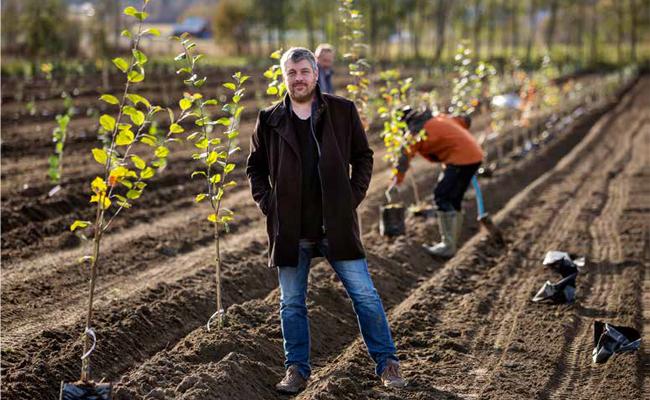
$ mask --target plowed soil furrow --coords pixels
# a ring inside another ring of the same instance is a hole
[[[121,358],[122,349],[111,346],[105,350],[104,360],[121,360],[106,369],[108,376],[116,376],[125,365],[132,365],[169,344],[172,338],[180,338],[207,320],[206,312],[213,309],[214,279],[200,262],[189,263],[185,260],[204,260],[210,257],[213,248],[207,245],[212,236],[206,227],[197,229],[202,218],[192,213],[178,212],[168,214],[153,223],[138,229],[131,229],[124,235],[108,236],[104,243],[104,248],[119,250],[109,254],[102,264],[101,289],[119,287],[100,297],[98,308],[106,307],[100,314],[100,321],[97,325],[98,332],[104,331],[109,343],[129,342],[130,334],[123,327],[123,322],[118,315],[137,314],[143,299],[159,293],[167,293],[169,285],[177,285],[186,280],[200,280],[199,285],[193,285],[191,295],[172,296],[182,303],[182,307],[198,307],[202,312],[183,315],[183,330],[176,328],[177,318],[167,320],[165,316],[177,314],[175,306],[157,306],[147,311],[148,317],[135,321],[146,326],[149,320],[156,320],[156,331],[166,331],[165,335],[145,338],[148,348],[138,348],[136,358]],[[53,369],[42,385],[53,385],[63,370],[73,380],[78,356],[76,347],[71,347],[75,340],[67,333],[81,330],[80,322],[83,316],[79,307],[83,307],[86,277],[74,265],[77,258],[84,254],[81,250],[61,252],[49,258],[37,258],[4,272],[5,289],[3,297],[13,293],[32,302],[39,295],[38,308],[32,309],[17,298],[9,302],[17,306],[6,308],[5,330],[14,318],[18,325],[10,326],[11,334],[3,337],[3,345],[10,353],[32,355],[44,340],[49,342],[48,347],[56,351],[65,346],[65,356],[52,360],[49,352],[39,352],[40,358]],[[230,280],[227,266],[224,277],[224,291],[239,293],[232,302],[227,295],[224,304],[237,303],[266,294],[271,289],[265,285],[277,286],[274,278],[269,280],[268,274],[272,272],[262,267],[266,262],[265,247],[261,246],[241,252],[255,255],[243,270],[240,266],[234,278]],[[246,190],[228,199],[235,204],[245,204],[251,209],[239,217],[239,224],[245,226],[244,233],[264,232],[258,213]],[[11,365],[24,365],[25,359],[16,356],[16,360],[2,368],[9,372],[7,380],[13,381],[13,377]],[[265,283],[252,291],[238,289],[261,279]],[[236,249],[246,237],[236,229],[234,234],[241,235],[231,245]],[[203,246],[191,253],[177,257],[173,255],[187,253],[198,245]],[[244,218],[251,213],[257,216],[253,222]],[[132,283],[124,283],[124,276],[132,276]],[[191,231],[203,231],[198,238]],[[173,270],[178,262],[184,267]],[[375,197],[384,196],[378,190]],[[52,271],[51,265],[61,265]],[[10,393],[19,388],[13,385]],[[120,252],[121,248],[128,248],[127,252]],[[147,282],[147,287],[142,287],[142,282]],[[77,294],[71,296],[67,289]],[[175,271],[172,275],[164,271]],[[154,268],[159,261],[163,264]],[[227,241],[225,248],[231,248]],[[106,367],[101,360],[102,369]],[[224,259],[230,259],[226,253]]]
[[[271,388],[282,372],[281,338],[277,313],[278,295],[275,271],[264,268],[266,261],[263,221],[245,187],[232,194],[230,201],[240,215],[235,234],[225,242],[224,294],[230,325],[222,332],[206,333],[202,326],[214,309],[214,279],[211,263],[213,249],[200,207],[188,212],[191,203],[179,198],[189,187],[175,187],[176,177],[170,177],[167,184],[149,193],[166,204],[156,214],[137,213],[132,224],[117,225],[116,235],[107,237],[98,291],[96,328],[101,342],[92,359],[97,376],[120,382],[118,398],[278,398]],[[47,257],[35,256],[2,270],[3,289],[2,395],[11,398],[57,398],[59,379],[74,380],[78,374],[80,342],[74,333],[81,332],[87,277],[74,262],[84,252],[79,248],[57,250]],[[410,218],[408,235],[395,241],[380,238],[376,231],[377,208],[382,204],[388,171],[376,151],[374,178],[367,199],[360,210],[373,276],[387,308],[403,309],[399,303],[431,274],[444,275],[443,295],[435,300],[445,302],[468,297],[473,289],[491,284],[483,275],[505,259],[507,266],[496,268],[495,281],[514,287],[511,275],[517,273],[517,262],[529,263],[525,252],[511,251],[505,256],[490,242],[476,237],[470,242],[479,249],[465,268],[449,272],[449,264],[434,262],[421,250],[420,243],[438,237],[433,223]],[[364,393],[355,379],[364,376],[363,391],[376,383],[365,360],[350,376],[356,381],[323,379],[332,371],[335,375],[346,358],[359,346],[355,319],[341,286],[326,263],[320,262],[313,266],[310,298],[313,335],[313,363],[317,371],[314,394],[318,397],[336,393]],[[503,169],[483,184],[491,211],[497,210],[583,137],[587,127],[601,111],[595,111],[571,127],[571,135],[560,135],[540,152]],[[443,332],[444,349],[451,354],[462,353],[467,360],[473,359],[471,342],[463,338],[472,331],[461,328],[462,320]],[[430,164],[416,161],[412,170],[421,193],[434,179]],[[485,296],[481,302],[467,301],[465,306],[483,315],[495,307]],[[397,342],[402,348],[401,335],[410,347],[420,348],[427,343],[426,336],[407,337],[401,330]],[[417,304],[419,322],[434,324],[442,320]],[[501,325],[506,348],[517,334]],[[45,241],[43,251],[60,247],[60,243]],[[465,229],[464,236],[471,236],[477,229],[473,222]],[[472,220],[476,208],[469,203],[467,220]],[[530,293],[518,290],[516,299],[530,298]],[[517,300],[513,304],[522,315],[526,309]],[[570,197],[572,190],[558,193],[561,200]],[[529,292],[536,284],[530,276],[526,284]],[[572,209],[570,219],[580,217],[580,212]],[[571,226],[569,221],[557,226],[558,230]],[[523,217],[526,211],[513,209],[513,213]],[[517,327],[524,322],[514,320],[507,323]],[[507,298],[505,290],[498,297],[499,302]],[[54,218],[70,217],[69,210]],[[409,326],[407,332],[417,332],[417,326]],[[524,237],[516,240],[525,247]],[[505,225],[509,233],[515,228]]]
[[[621,208],[621,187],[613,185],[613,200],[607,204],[600,194],[626,165],[634,168],[630,155],[633,147],[639,153],[648,152],[648,148],[641,146],[648,140],[633,127],[641,127],[638,114],[648,103],[647,88],[649,84],[646,79],[636,90],[630,112],[619,110],[619,117],[597,138],[602,141],[581,152],[581,159],[562,167],[547,193],[528,194],[532,198],[527,208],[522,205],[515,208],[526,210],[532,226],[527,226],[526,219],[515,224],[516,230],[507,232],[521,238],[510,246],[511,252],[524,251],[519,257],[507,255],[485,271],[481,263],[465,270],[462,260],[464,254],[457,256],[458,261],[445,268],[393,311],[392,319],[399,343],[401,335],[405,371],[412,374],[412,387],[399,393],[405,398],[432,398],[459,395],[463,398],[533,398],[544,394],[540,379],[554,371],[552,357],[563,357],[562,333],[538,336],[537,329],[565,330],[566,341],[571,342],[572,324],[571,307],[557,306],[552,313],[528,302],[543,279],[540,275],[536,284],[529,271],[540,268],[543,253],[528,243],[544,243],[572,251],[589,249],[588,238],[580,231],[591,224],[588,213],[604,214]],[[370,370],[362,345],[358,340],[334,364],[318,374],[311,386],[300,398],[343,398],[376,397],[389,394],[376,386],[369,389],[371,373],[349,374],[350,370]],[[596,292],[605,298],[625,298],[626,293],[635,298],[634,286],[621,285],[631,274],[609,285],[603,284]],[[471,351],[476,319],[498,333],[492,337],[485,351]],[[494,292],[481,290],[484,284],[491,288],[502,286],[500,275],[510,272],[519,289],[499,291],[496,297],[509,296],[513,301],[493,304]],[[463,290],[471,293],[453,296],[446,285],[457,273],[463,276]],[[613,155],[602,142],[608,132],[616,132],[624,137],[616,141],[616,150]],[[498,314],[486,319],[480,317],[493,306],[504,309]],[[482,382],[479,393],[461,390],[476,385],[472,382],[477,376]],[[482,275],[480,288],[475,286],[472,278],[478,269]],[[432,323],[416,323],[425,316],[423,309],[434,317]],[[566,201],[582,203],[582,206],[570,206],[568,212],[562,212]],[[541,342],[536,348],[540,353],[530,352],[532,338]],[[547,212],[532,211],[536,203],[546,208]],[[613,216],[608,215],[601,225],[607,229]],[[585,196],[587,200],[572,199],[565,194]],[[579,352],[589,358],[591,345]],[[633,388],[626,394],[633,398],[639,394]],[[616,314],[625,309],[620,305],[615,308]],[[481,253],[479,245],[471,254]],[[543,352],[545,344],[552,350]],[[447,270],[457,266],[455,273]],[[636,135],[637,139],[633,145],[631,139]],[[458,379],[470,375],[472,379]],[[560,189],[559,193],[553,193],[554,188]],[[635,116],[637,122],[629,124]],[[513,315],[504,320],[503,315]],[[555,322],[553,316],[562,318]]]
[[[274,331],[275,345],[277,349],[277,322],[273,316],[265,315],[268,311],[277,307],[277,290],[262,303],[255,301],[237,308],[235,313],[250,313],[256,315],[265,314],[264,321],[260,320],[241,337],[241,327],[238,323],[231,329],[215,337],[211,335],[201,338],[201,331],[196,331],[177,344],[175,348],[159,354],[144,365],[123,378],[120,388],[121,396],[127,398],[166,393],[169,397],[177,386],[185,396],[215,396],[206,392],[204,386],[211,386],[213,380],[209,376],[247,375],[247,368],[254,366],[267,365],[264,370],[265,382],[257,381],[252,383],[260,392],[256,394],[246,392],[251,396],[240,394],[244,398],[269,398],[267,392],[259,385],[269,385],[269,379],[277,378],[280,361],[276,358],[273,365],[268,365],[270,354],[274,354],[273,341],[259,343],[247,340],[246,337],[258,337]],[[319,365],[335,356],[340,345],[335,344],[338,340],[332,338],[352,335],[356,333],[353,316],[344,310],[330,311],[321,304],[331,302],[326,294],[335,291],[341,294],[341,288],[333,280],[330,271],[329,280],[323,281],[322,277],[328,267],[320,265],[314,268],[310,295],[316,305],[310,312],[312,320],[318,321],[318,334],[329,338],[326,343],[314,333],[314,342],[320,345],[314,345],[314,364]],[[402,271],[395,271],[387,260],[401,260],[404,253],[390,251],[379,251],[376,247],[382,238],[367,241],[369,248],[384,256],[380,259],[371,258],[370,263],[375,274],[381,276],[377,281],[380,292],[387,293],[387,306],[403,295],[395,295],[393,285],[408,284],[409,279],[406,267],[402,262]],[[193,360],[196,349],[202,347],[205,340],[218,350],[208,359],[201,361],[203,371],[210,371],[198,375],[194,374],[196,367],[188,360],[188,356]],[[147,382],[146,376],[159,375],[161,370],[168,371],[167,365],[174,365],[176,369],[167,376],[165,382],[157,382],[155,386]],[[407,252],[420,258],[424,255],[417,245],[407,245]],[[232,358],[238,358],[245,366],[235,366],[230,362]],[[425,238],[432,229],[425,226]],[[242,318],[242,314],[236,314],[234,319]],[[220,391],[231,389],[220,386]],[[421,231],[413,237],[422,237]],[[348,323],[340,325],[341,318]],[[223,394],[224,398],[228,398],[228,394]],[[182,395],[178,391],[175,396]],[[424,270],[430,270],[430,266]]]

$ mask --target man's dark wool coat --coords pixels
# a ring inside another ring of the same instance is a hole
[[[364,258],[365,254],[360,238],[356,209],[364,198],[371,179],[373,163],[373,152],[370,147],[354,102],[341,97],[321,93],[317,86],[312,114],[314,125],[322,127],[321,156],[319,163],[322,191],[322,208],[330,259],[334,261]],[[267,232],[269,239],[269,266],[298,266],[299,255],[301,195],[301,162],[298,141],[291,122],[290,98],[286,95],[283,101],[263,110],[259,113],[254,133],[252,137],[246,171],[251,187],[253,198],[267,218]]]

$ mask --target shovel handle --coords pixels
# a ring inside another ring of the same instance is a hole
[[[485,211],[482,193],[476,176],[475,174],[472,178],[472,185],[475,191],[476,197],[477,208],[478,214],[478,218],[480,219],[485,215]]]

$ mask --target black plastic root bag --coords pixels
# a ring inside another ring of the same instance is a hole
[[[72,383],[61,383],[60,400],[110,400],[112,397],[112,387],[111,383],[78,382]]]
[[[639,331],[631,327],[617,326],[599,321],[594,321],[594,348],[592,354],[594,363],[605,363],[614,353],[618,353],[639,350],[641,340]]]
[[[558,273],[564,278],[579,272],[579,268],[585,267],[585,258],[583,257],[577,258],[565,252],[555,251],[548,251],[543,261],[543,265],[553,270]]]
[[[576,283],[577,272],[564,278],[556,283],[551,283],[550,281],[546,281],[545,283],[532,299],[533,302],[540,302],[545,301],[555,303],[572,303],[575,301]]]
[[[394,203],[380,207],[380,219],[379,224],[380,234],[383,236],[388,236],[392,237],[397,236],[404,235],[405,231],[405,209],[403,205],[398,203]]]

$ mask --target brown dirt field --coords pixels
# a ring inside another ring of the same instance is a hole
[[[360,210],[371,272],[388,312],[408,386],[391,392],[380,386],[360,340],[352,308],[328,263],[318,260],[313,263],[309,296],[314,374],[307,390],[299,398],[327,399],[534,398],[639,398],[650,395],[647,351],[613,357],[605,366],[591,366],[592,322],[597,318],[638,327],[650,340],[650,207],[650,78],[643,77],[616,103],[601,104],[587,111],[537,151],[510,163],[482,183],[489,209],[506,232],[507,248],[501,248],[478,232],[472,196],[466,202],[465,246],[448,262],[432,260],[419,246],[438,237],[433,221],[409,216],[407,235],[393,240],[377,235],[377,209],[382,203],[388,172],[376,150],[375,174],[368,197]],[[188,148],[182,146],[142,199],[152,207],[134,207],[104,240],[94,325],[100,341],[92,359],[95,376],[116,382],[116,398],[251,399],[282,398],[272,388],[283,372],[276,271],[266,269],[266,240],[261,216],[251,199],[246,185],[241,185],[227,200],[239,217],[225,243],[224,296],[229,323],[223,331],[208,333],[203,326],[215,308],[211,236],[202,208],[191,203],[199,184],[187,181],[192,167]],[[42,135],[23,130],[37,143],[16,156],[2,154],[2,397],[57,399],[60,380],[75,380],[79,372],[87,274],[75,261],[89,250],[63,229],[73,219],[89,214],[86,186],[94,171],[86,153],[94,141],[80,139],[68,162],[70,175],[61,194],[48,199],[41,153],[48,144]],[[531,303],[530,298],[551,274],[540,266],[544,253],[555,248],[588,256],[587,272],[579,276],[578,301],[573,305],[550,306]],[[428,163],[415,161],[413,174],[421,193],[429,195],[436,175]],[[252,121],[247,120],[243,129],[241,165],[246,154]],[[21,147],[18,130],[2,138],[11,146]]]

